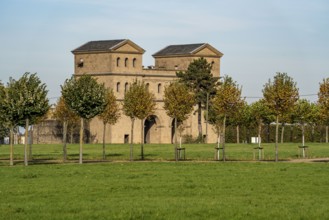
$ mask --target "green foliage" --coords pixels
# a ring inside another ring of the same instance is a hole
[[[274,111],[275,115],[282,116],[293,110],[294,106],[297,101],[299,97],[298,88],[297,90],[296,84],[291,77],[288,76],[287,73],[282,73],[278,72],[274,77],[273,83],[270,79],[264,86],[263,93],[265,103],[268,107]]]
[[[211,64],[207,62],[207,60],[203,58],[200,58],[190,63],[187,70],[184,72],[181,71],[176,73],[177,76],[180,80],[180,82],[184,83],[187,87],[192,89],[192,90],[195,94],[195,103],[201,103],[204,105],[206,104],[206,100],[207,94],[208,92],[212,97],[216,92],[217,79],[213,77],[212,73],[211,75],[212,66]]]
[[[298,100],[294,108],[295,121],[301,124],[310,123],[311,123],[316,116],[316,111],[315,113],[314,108],[308,100],[304,99],[299,99],[301,100]]]
[[[206,59],[202,58],[199,58],[190,63],[187,70],[184,72],[181,71],[176,73],[177,77],[179,78],[179,82],[183,83],[194,92],[195,96],[195,102],[198,106],[198,125],[199,137],[202,138],[202,125],[201,121],[202,117],[202,108],[206,106],[207,100],[207,93],[210,99],[216,94],[216,88],[218,79],[213,77],[211,72],[212,68],[212,64],[208,63]]]
[[[2,93],[2,110],[6,116],[7,120],[9,121],[12,126],[21,125],[25,125],[25,120],[29,118],[29,121],[33,123],[40,117],[47,113],[49,109],[49,102],[47,98],[47,94],[46,85],[41,83],[40,79],[38,78],[36,74],[25,73],[19,80],[15,80],[10,78],[7,86]]]
[[[320,83],[320,86],[318,94],[318,101],[320,109],[320,118],[323,124],[328,125],[329,125],[329,78],[323,79],[323,81],[324,82]]]
[[[63,97],[60,97],[60,98],[57,102],[53,116],[55,119],[63,123],[64,122],[66,121],[68,127],[72,127],[73,128],[78,126],[79,122],[80,122],[79,117],[76,113],[69,108],[65,102]]]
[[[23,119],[28,119],[32,124],[40,117],[46,114],[49,109],[49,101],[47,97],[48,92],[46,89],[46,85],[38,78],[36,74],[25,73],[17,82],[18,89],[16,86],[17,98],[19,98],[16,107],[21,108],[21,115]],[[21,121],[20,125],[25,125],[25,121]]]
[[[150,92],[149,92],[145,83],[139,81],[135,81],[129,88],[125,95],[123,105],[123,110],[125,115],[133,119],[137,118],[139,119],[143,119],[147,117],[153,113],[155,109],[155,100],[154,95]]]
[[[188,88],[183,84],[181,84],[177,82],[173,83],[172,83],[167,87],[165,88],[164,95],[164,108],[166,111],[167,115],[171,117],[172,118],[177,118],[178,121],[183,121],[187,119],[189,115],[193,110],[194,100],[194,95],[190,93]]]
[[[230,77],[226,75],[221,83],[218,87],[217,92],[215,96],[212,101],[212,104],[214,109],[217,113],[217,114],[229,116],[234,116],[235,112],[239,110],[243,105],[243,100],[241,96],[241,89],[237,83]]]
[[[106,97],[107,101],[107,104],[105,109],[99,116],[99,117],[103,122],[105,124],[112,124],[112,125],[116,123],[120,116],[119,110],[119,106],[116,101],[116,98],[112,90],[113,89],[108,89]]]
[[[106,96],[106,90],[104,84],[99,84],[92,76],[88,75],[84,75],[78,78],[73,76],[71,79],[66,80],[63,86],[61,86],[62,91],[62,95],[67,106],[75,112],[81,117],[85,119],[90,119],[103,112],[106,107],[107,103]]]

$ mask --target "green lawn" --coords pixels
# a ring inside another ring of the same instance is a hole
[[[62,164],[35,165],[26,167],[19,165],[13,167],[5,166],[0,167],[0,219],[12,220],[27,219],[171,219],[329,219],[329,164],[325,163],[247,162],[136,162],[104,162],[106,163]]]
[[[62,145],[40,145],[33,145],[33,161],[30,163],[38,163],[61,162],[62,158]],[[145,161],[173,161],[174,157],[174,146],[170,144],[145,144]],[[186,148],[186,156],[188,161],[214,161],[214,150],[215,144],[186,144],[182,146]],[[249,161],[253,160],[253,154],[254,148],[258,145],[246,144],[226,144],[226,156],[229,161]],[[107,161],[129,161],[129,144],[108,144],[106,147],[107,157]],[[83,150],[83,159],[89,161],[100,161],[102,158],[102,144],[85,144]],[[329,144],[321,143],[306,143],[309,147],[309,158],[329,158]],[[285,143],[279,145],[279,159],[282,160],[298,159],[298,144]],[[74,144],[72,145],[68,145],[68,162],[77,162],[79,155],[79,144]],[[0,145],[0,166],[9,164],[9,145]],[[276,146],[272,143],[270,144],[263,144],[265,155],[265,160],[270,161],[274,160],[275,156],[274,150]],[[14,150],[15,164],[22,164],[22,162],[24,157],[23,152],[24,145],[15,145]],[[140,145],[134,145],[134,159],[139,161],[140,155]]]

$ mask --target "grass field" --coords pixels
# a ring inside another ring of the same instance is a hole
[[[0,207],[1,219],[128,219],[329,219],[329,168],[328,163],[314,163],[232,162],[221,163],[215,162],[187,162],[181,163],[169,162],[106,162],[80,165],[76,164],[36,165],[27,167],[21,166],[10,167],[6,166],[0,167]]]
[[[62,145],[33,145],[33,157],[35,163],[61,162],[62,158]],[[147,144],[144,146],[145,160],[150,161],[172,161],[174,158],[174,146],[170,144]],[[186,148],[186,156],[188,161],[213,161],[215,152],[214,148],[216,144],[186,144],[182,146]],[[258,145],[246,144],[226,144],[226,159],[233,161],[249,161],[253,160],[254,147]],[[129,161],[129,144],[112,144],[106,146],[107,161]],[[102,144],[85,144],[83,150],[83,159],[89,161],[97,161],[102,160]],[[285,143],[279,145],[279,159],[282,160],[298,159],[298,144]],[[309,147],[309,158],[325,158],[329,157],[329,144],[321,143],[306,143]],[[79,144],[73,144],[68,146],[68,162],[77,162],[79,155]],[[9,164],[9,145],[0,145],[0,166]],[[268,161],[274,160],[275,156],[274,149],[275,145],[273,143],[269,144],[263,144],[265,160]],[[23,154],[24,146],[22,145],[14,145],[14,156],[16,164],[22,164],[24,156]],[[134,145],[134,160],[140,160],[140,145]]]
[[[208,145],[185,145],[187,161],[173,162],[173,145],[145,145],[146,161],[139,161],[139,145],[135,145],[134,152],[135,162],[129,162],[129,145],[107,145],[107,161],[101,161],[102,145],[84,145],[84,153],[85,165],[78,164],[78,145],[69,145],[69,161],[62,164],[61,145],[33,145],[33,159],[28,167],[23,166],[23,145],[15,146],[15,166],[9,167],[9,146],[5,145],[0,146],[0,219],[131,219],[329,219],[329,163],[324,162],[312,163],[290,163],[289,160],[298,158],[296,144],[280,144],[279,155],[282,161],[278,163],[272,162],[274,158],[274,144],[263,144],[265,151],[265,162],[252,162],[254,145],[240,144],[227,144],[227,162],[214,162],[214,145]],[[311,158],[329,158],[329,144],[309,144]]]

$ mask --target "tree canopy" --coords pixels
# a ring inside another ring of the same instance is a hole
[[[106,128],[106,124],[110,124],[112,125],[116,123],[120,116],[119,107],[118,103],[116,102],[116,98],[114,94],[112,89],[108,89],[106,97],[107,101],[107,104],[105,109],[99,116],[103,123],[103,159],[107,159],[105,157],[105,138]]]
[[[230,77],[225,75],[219,86],[218,87],[217,92],[213,99],[212,98],[211,103],[214,113],[215,114],[219,115],[222,117],[217,117],[213,119],[223,119],[222,131],[223,135],[222,134],[223,154],[223,159],[225,162],[225,133],[226,121],[227,117],[232,116],[234,116],[235,112],[242,108],[244,101],[241,96],[241,89],[237,83]]]
[[[105,110],[107,104],[106,95],[106,89],[104,84],[99,84],[96,79],[89,75],[83,75],[80,77],[71,77],[71,79],[67,79],[62,87],[62,95],[64,99],[66,105],[81,117],[80,124],[80,144],[79,159],[79,163],[82,164],[83,126],[83,119],[90,119],[101,113]]]
[[[180,71],[176,73],[176,74],[179,79],[179,81],[183,83],[194,92],[195,96],[195,103],[198,107],[198,127],[199,137],[202,137],[202,125],[201,121],[202,115],[202,108],[206,105],[207,101],[207,93],[210,98],[216,94],[216,88],[218,79],[213,76],[211,72],[212,68],[212,64],[207,62],[206,58],[200,58],[191,62],[186,71]]]
[[[155,100],[154,96],[148,89],[145,83],[136,80],[132,83],[127,91],[126,91],[123,103],[123,110],[124,114],[130,118],[132,123],[131,126],[131,132],[130,155],[130,160],[133,161],[133,132],[135,119],[137,118],[141,120],[141,124],[143,125],[143,120],[154,112],[155,108]],[[141,126],[141,156],[143,160],[143,136],[144,126]]]
[[[165,88],[164,95],[164,108],[166,111],[167,115],[171,117],[171,118],[175,118],[179,121],[183,121],[186,120],[190,113],[192,112],[194,103],[194,96],[185,85],[177,82],[174,82]]]
[[[89,75],[83,75],[80,77],[74,77],[74,76],[69,79],[68,78],[65,82],[61,87],[62,91],[62,95],[66,104],[75,112],[81,117],[85,119],[90,119],[103,112],[107,104],[106,95],[106,89],[104,84],[99,84],[96,79]]]
[[[188,115],[193,111],[194,101],[194,96],[185,85],[177,82],[174,82],[165,88],[164,95],[164,108],[166,111],[167,115],[174,119],[175,137],[175,159],[178,160],[177,149],[177,126],[178,121],[182,122],[187,119]]]
[[[272,81],[269,79],[268,83],[265,84],[263,90],[264,101],[267,106],[273,111],[276,116],[276,136],[275,140],[276,144],[275,151],[276,157],[276,161],[278,161],[278,135],[279,117],[282,117],[293,110],[294,106],[299,98],[299,94],[298,89],[296,86],[296,82],[294,82],[292,78],[287,75],[287,73],[281,73],[279,72],[274,76],[274,80]]]

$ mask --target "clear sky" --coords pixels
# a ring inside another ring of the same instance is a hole
[[[0,0],[0,80],[4,83],[8,82],[9,76],[18,79],[25,72],[37,73],[41,80],[46,83],[52,103],[56,102],[56,97],[60,97],[60,85],[73,74],[73,55],[70,51],[91,40],[130,39],[147,51],[143,58],[143,65],[153,65],[154,61],[151,55],[166,46],[173,44],[208,43],[224,53],[221,63],[221,74],[231,76],[243,89],[243,96],[250,97],[261,97],[263,85],[278,72],[287,72],[296,82],[302,97],[316,101],[319,87],[319,83],[325,78],[329,77],[329,0],[321,0],[187,0],[54,0]],[[248,102],[256,101],[256,98],[247,98]]]

